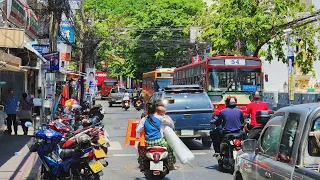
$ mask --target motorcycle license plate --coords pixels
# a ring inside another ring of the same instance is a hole
[[[126,106],[128,106],[128,103],[125,103]]]
[[[91,162],[90,161],[89,166],[94,173],[96,173],[102,170],[103,170],[104,167],[100,161],[94,161],[96,162]]]
[[[97,149],[94,149],[94,153],[96,158],[98,159],[105,158],[107,156],[103,149],[101,148]]]
[[[238,152],[239,151],[234,150],[233,153],[233,158],[236,159]]]
[[[150,161],[150,170],[154,171],[152,170],[159,171],[163,171],[163,161],[154,162],[156,161]]]
[[[106,143],[107,142],[105,138],[102,136],[100,138],[99,136],[98,142],[101,146],[102,145]]]

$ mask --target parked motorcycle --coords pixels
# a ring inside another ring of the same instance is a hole
[[[122,103],[122,108],[126,110],[128,110],[130,107],[130,100],[124,100]]]
[[[145,168],[143,171],[145,175],[148,179],[153,179],[158,178],[162,179],[165,178],[166,175],[169,174],[169,167],[167,157],[168,159],[168,152],[166,147],[155,146],[153,147],[147,147],[146,156],[148,159],[149,160],[145,161]]]
[[[42,179],[99,179],[103,175],[102,171],[104,167],[102,163],[93,158],[94,150],[91,145],[91,141],[89,136],[85,134],[78,136],[77,140],[79,145],[77,149],[59,149],[58,144],[62,138],[62,134],[46,127],[42,127],[42,129],[37,130],[35,135],[30,137],[32,137],[28,144],[30,152],[37,152],[42,163],[40,175]]]

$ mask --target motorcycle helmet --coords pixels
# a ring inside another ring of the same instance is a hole
[[[225,101],[226,106],[228,107],[232,106],[230,107],[235,107],[237,103],[237,98],[234,96],[228,96],[226,100]]]
[[[82,149],[86,149],[91,147],[91,140],[90,136],[87,135],[87,134],[83,134],[79,136],[76,138],[76,140],[77,142],[81,148]]]

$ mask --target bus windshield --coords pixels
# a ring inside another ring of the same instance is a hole
[[[171,79],[157,79],[156,82],[157,85],[156,90],[163,89],[164,89],[165,86],[170,85],[172,84],[173,80]]]
[[[260,90],[261,88],[261,69],[259,68],[210,68],[208,74],[208,91],[226,91],[224,90],[231,91],[253,91]]]

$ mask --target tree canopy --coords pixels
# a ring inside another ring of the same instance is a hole
[[[317,19],[318,12],[313,12],[313,7],[307,7],[298,0],[289,0],[291,1],[277,0],[216,0],[214,4],[205,11],[198,23],[202,27],[201,38],[204,40],[210,39],[213,45],[213,53],[220,53],[237,52],[239,46],[236,46],[236,42],[241,42],[240,52],[242,55],[265,56],[267,61],[271,62],[275,58],[279,61],[286,62],[286,53],[284,47],[286,38],[284,36],[284,29],[292,28],[291,46],[300,44],[301,49],[297,54],[295,61],[305,74],[313,70],[313,61],[316,61],[317,51],[315,45],[315,39],[317,30],[314,23]],[[261,50],[264,45],[268,45],[266,51]],[[302,12],[311,12],[307,13],[302,14]]]
[[[189,25],[194,24],[194,19],[201,14],[204,9],[205,4],[200,0],[126,0],[119,1],[115,0],[85,0],[85,12],[91,14],[94,18],[96,30],[96,35],[102,40],[99,46],[98,53],[101,61],[108,59],[110,73],[114,76],[122,75],[133,77],[140,79],[143,72],[154,70],[157,67],[175,67],[185,64],[188,60],[185,59],[189,44],[189,35],[186,29]]]

